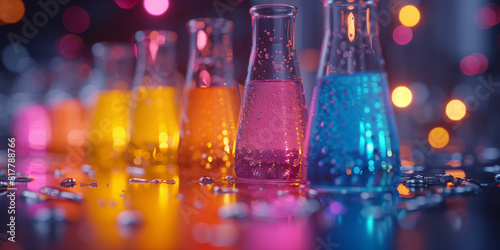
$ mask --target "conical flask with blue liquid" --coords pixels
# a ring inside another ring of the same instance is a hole
[[[324,8],[324,34],[317,80],[312,99],[310,116],[306,135],[307,167],[307,177],[312,187],[332,191],[388,191],[396,187],[399,182],[401,174],[400,151],[393,110],[389,99],[387,78],[383,68],[384,61],[381,54],[378,34],[377,1],[323,0]]]

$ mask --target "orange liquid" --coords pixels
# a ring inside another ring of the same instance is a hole
[[[176,157],[179,138],[177,92],[176,87],[157,87],[152,89],[148,89],[144,87],[139,87],[134,92],[133,101],[135,101],[135,107],[132,122],[132,128],[129,152],[132,158],[131,161],[136,165],[147,166],[153,163],[174,163]]]
[[[75,148],[79,148],[83,146],[85,142],[85,110],[78,99],[68,99],[62,101],[59,103],[49,111],[51,126],[51,139],[49,145],[49,151],[57,153],[66,153]]]
[[[91,131],[90,129],[88,136],[89,146],[91,147],[93,154],[108,158],[111,152],[124,152],[130,139],[129,130],[129,110],[130,92],[117,90],[109,90],[107,91],[102,91],[94,108]]]
[[[178,162],[181,168],[187,167],[199,173],[203,171],[216,176],[229,175],[233,175],[234,155],[233,149],[236,138],[239,107],[238,89],[225,87],[210,87],[208,88],[194,88],[190,89],[186,92],[183,114],[181,121],[181,127]]]

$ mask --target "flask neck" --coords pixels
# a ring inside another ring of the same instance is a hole
[[[252,47],[247,77],[246,82],[255,81],[302,81],[295,50],[295,19],[298,9],[294,6],[282,4],[266,4],[264,5],[258,5],[251,8],[250,13],[252,17]]]
[[[220,18],[202,18],[198,19],[193,19],[188,22],[187,26],[190,38],[190,47],[188,67],[186,78],[186,87],[200,87],[221,86],[232,87],[237,85],[234,76],[232,41],[233,23],[228,20]]]
[[[324,0],[324,32],[322,50],[320,61],[320,66],[318,72],[318,77],[334,74],[350,74],[369,71],[374,72],[382,72],[384,62],[381,53],[378,35],[378,24],[377,5],[375,1],[351,0],[343,0],[339,1],[331,0]]]
[[[135,41],[137,49],[137,59],[134,83],[134,87],[142,86],[147,87],[170,86],[176,86],[175,72],[176,68],[175,59],[175,47],[177,38],[177,34],[175,32],[163,30],[146,30],[142,31],[138,31],[135,35]]]
[[[116,90],[129,91],[131,86],[133,75],[133,68],[134,64],[132,48],[129,43],[103,42],[92,45],[92,52],[95,66],[93,72],[94,78],[98,78],[94,84],[101,90]]]

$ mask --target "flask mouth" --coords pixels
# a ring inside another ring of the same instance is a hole
[[[264,16],[265,17],[271,18],[276,17],[281,17],[294,16],[298,13],[298,8],[292,5],[284,4],[263,4],[261,5],[256,5],[251,8],[249,12],[250,12],[251,16],[256,17]]]
[[[357,5],[370,4],[374,4],[379,1],[377,0],[322,0],[325,4],[329,4],[348,5]]]
[[[187,27],[188,31],[193,32],[206,29],[209,27],[220,29],[223,33],[226,32],[232,31],[233,26],[233,22],[227,19],[221,18],[196,18],[194,19],[190,19],[187,23]]]
[[[177,33],[173,31],[167,30],[159,30],[150,29],[146,30],[140,30],[135,33],[134,38],[136,43],[143,43],[147,44],[152,41],[156,41],[160,43],[161,44],[172,44],[176,42],[177,40]]]

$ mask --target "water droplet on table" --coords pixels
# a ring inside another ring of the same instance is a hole
[[[175,180],[171,179],[170,180],[166,180],[165,183],[170,184],[174,184],[177,182]]]
[[[62,180],[60,184],[61,187],[66,188],[71,188],[75,187],[77,183],[75,179],[71,178],[67,178],[63,180]]]
[[[117,215],[116,220],[117,224],[121,226],[138,226],[142,225],[144,220],[144,216],[142,212],[138,210],[126,210],[122,211]]]
[[[14,182],[19,183],[25,183],[33,181],[34,179],[33,177],[25,176],[19,176],[15,178]]]
[[[238,193],[239,190],[237,188],[227,187],[223,187],[217,186],[215,187],[214,188],[214,192],[217,193]]]
[[[87,184],[89,185],[88,186],[91,188],[97,188],[99,186],[98,182],[91,182]]]
[[[130,180],[129,178],[129,183],[132,184],[144,184],[150,182],[146,179],[138,178],[131,178]]]
[[[215,183],[215,179],[212,177],[206,176],[199,178],[199,184],[202,185],[209,185]]]
[[[162,180],[160,179],[154,179],[150,181],[150,183],[157,184],[163,183],[162,182]]]

